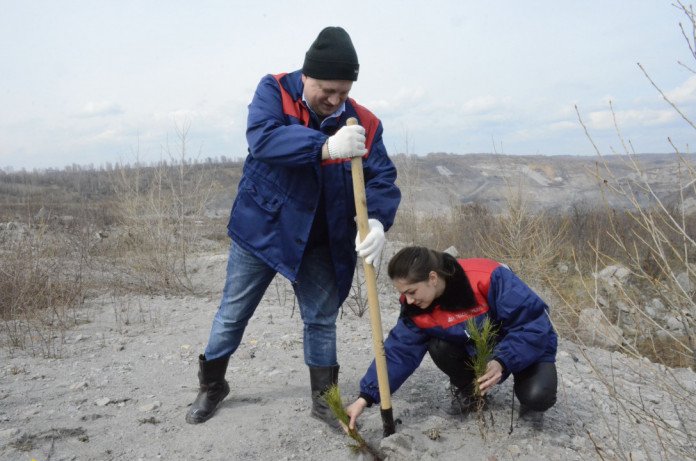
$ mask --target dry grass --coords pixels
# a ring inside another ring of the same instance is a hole
[[[85,250],[80,238],[56,240],[48,225],[40,224],[35,227],[22,226],[3,231],[3,250],[0,259],[0,315],[2,322],[3,338],[9,348],[29,349],[32,353],[50,357],[60,356],[65,331],[76,323],[75,308],[81,306],[85,295],[84,271],[86,267]]]
[[[187,158],[187,129],[178,130],[179,144],[176,154],[166,148],[171,164],[163,162],[155,167],[126,166],[97,171],[73,166],[62,171],[0,173],[0,241],[2,245],[0,264],[0,312],[4,342],[11,348],[28,348],[34,353],[50,356],[59,356],[66,331],[77,321],[75,310],[90,293],[119,292],[177,293],[194,291],[190,278],[189,257],[202,246],[202,234],[217,237],[221,232],[210,223],[220,226],[220,219],[207,219],[204,208],[212,190],[212,165],[202,165]],[[218,243],[207,240],[209,246],[222,246]]]

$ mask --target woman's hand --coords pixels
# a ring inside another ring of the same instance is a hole
[[[364,398],[360,397],[357,400],[346,408],[346,412],[350,418],[349,427],[350,430],[354,430],[356,421],[358,417],[363,411],[367,406],[367,402]]]
[[[477,381],[481,395],[485,395],[494,385],[498,384],[502,376],[503,368],[499,362],[495,360],[488,361],[486,373],[480,377]]]

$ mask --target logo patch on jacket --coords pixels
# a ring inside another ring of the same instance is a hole
[[[476,317],[485,313],[489,310],[488,304],[482,304],[465,310],[453,311],[446,311],[437,306],[431,312],[417,315],[410,318],[419,328],[426,329],[439,327],[445,329],[449,328],[453,326],[467,321],[468,319]]]

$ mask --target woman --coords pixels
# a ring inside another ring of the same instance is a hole
[[[395,392],[417,368],[427,351],[438,368],[449,376],[453,396],[451,414],[461,413],[470,409],[473,403],[474,373],[468,364],[475,351],[467,327],[467,320],[473,318],[479,327],[487,316],[498,329],[493,358],[488,362],[486,373],[476,381],[483,396],[512,373],[514,377],[514,390],[524,410],[546,411],[556,402],[557,379],[555,361],[557,338],[549,319],[547,305],[505,265],[491,260],[478,258],[458,260],[448,254],[422,247],[405,247],[389,261],[388,274],[400,295],[401,315],[384,344],[391,392]],[[374,360],[360,382],[360,397],[346,409],[350,419],[350,427],[354,429],[356,420],[366,407],[379,402],[379,392]]]

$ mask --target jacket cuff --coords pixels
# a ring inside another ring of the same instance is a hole
[[[359,394],[359,398],[362,398],[366,400],[367,402],[367,406],[368,408],[372,406],[375,402],[375,400],[368,394],[362,392]]]
[[[493,360],[497,361],[502,367],[502,374],[505,375],[506,375],[508,371],[507,367],[505,363],[501,358],[496,356],[497,357],[493,357]]]

